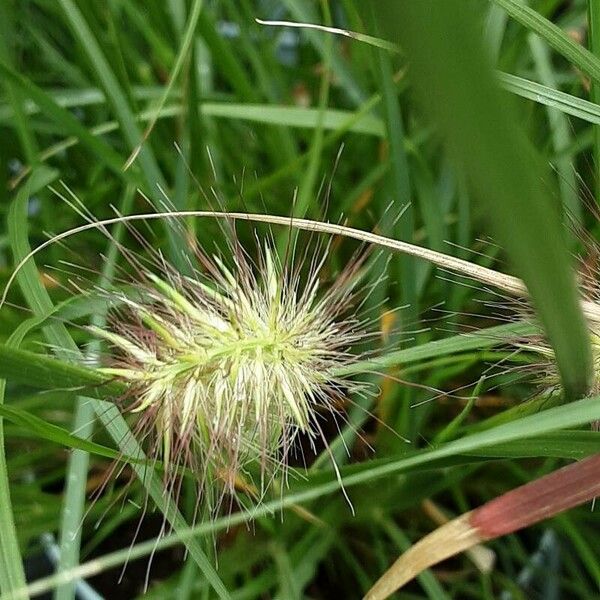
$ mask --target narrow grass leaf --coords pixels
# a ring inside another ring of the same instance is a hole
[[[108,399],[122,396],[126,390],[125,384],[110,379],[92,368],[43,355],[26,350],[12,348],[6,345],[0,345],[0,376],[38,389],[49,390],[62,389],[67,393],[84,393],[88,397],[99,399]],[[441,340],[436,340],[410,348],[390,352],[381,357],[358,362],[336,371],[336,375],[341,376],[402,366],[432,358],[437,358],[469,351],[489,348],[503,343],[512,338],[534,332],[533,326],[523,323],[514,323],[489,328],[467,334],[461,334]]]
[[[341,469],[343,483],[346,488],[422,468],[433,468],[457,463],[455,459],[465,454],[481,450],[489,450],[497,444],[508,444],[530,436],[542,435],[565,428],[576,427],[600,419],[600,396],[578,401],[527,417],[515,423],[499,426],[489,431],[475,434],[447,444],[437,449],[422,451],[381,464],[377,461],[348,466]],[[59,582],[96,574],[123,563],[178,544],[190,537],[208,535],[272,513],[294,504],[301,504],[339,490],[339,482],[333,473],[311,475],[306,481],[295,484],[292,490],[281,498],[264,504],[249,513],[242,511],[209,523],[203,523],[187,530],[182,530],[158,540],[154,539],[137,544],[128,549],[110,553],[74,568],[69,572],[40,579],[23,590],[12,593],[6,600],[15,600],[23,598],[28,594],[41,593],[56,586]]]
[[[33,172],[32,182],[21,189],[11,207],[8,222],[11,241],[16,262],[30,253],[27,238],[27,213],[26,209],[30,190],[40,186],[39,182],[47,184],[48,174],[45,169]],[[80,402],[87,408],[91,406],[123,453],[145,461],[145,456],[116,406],[96,402],[88,397]],[[44,316],[52,312],[54,308],[48,293],[40,282],[35,264],[32,259],[28,259],[19,277],[19,281],[23,293],[34,314]],[[187,525],[172,499],[165,495],[163,487],[156,475],[140,465],[134,463],[133,467],[156,504],[176,530]],[[63,324],[51,323],[43,327],[48,341],[59,351],[59,357],[68,360],[80,356],[79,351]],[[186,544],[190,553],[218,595],[224,599],[230,596],[197,540],[191,540]],[[76,526],[76,534],[81,530],[79,521]],[[91,423],[91,417],[86,417],[85,424]]]
[[[360,85],[355,79],[345,60],[337,53],[333,53],[332,62],[333,70],[341,85],[356,105],[359,104],[365,100],[365,95]],[[307,3],[300,0],[283,0],[283,3],[290,12],[294,21],[305,23],[317,23],[316,12],[312,3]],[[321,33],[310,29],[305,32],[309,40],[323,58],[326,51],[326,43]]]
[[[452,156],[485,207],[499,239],[528,288],[534,306],[553,347],[566,396],[573,399],[586,393],[591,383],[592,365],[590,338],[580,306],[572,268],[557,210],[549,201],[545,184],[550,178],[543,161],[518,127],[518,116],[496,83],[472,15],[462,10],[460,0],[448,0],[442,4],[429,0],[404,5],[400,11],[395,3],[386,3],[380,17],[395,30],[391,35],[398,35],[411,62],[413,82],[423,105],[435,120]]]
[[[10,494],[10,485],[7,467],[4,443],[4,432],[3,417],[6,417],[5,411],[4,398],[6,386],[6,379],[0,378],[0,592],[5,594],[17,589],[24,587],[26,582],[15,524]],[[17,332],[7,339],[6,346],[11,347],[17,347],[23,339]]]
[[[134,112],[129,105],[128,100],[100,45],[80,9],[73,0],[59,0],[60,6],[75,37],[88,59],[112,107],[127,145],[131,151],[135,151],[143,140],[137,123]],[[162,211],[164,204],[164,198],[160,190],[167,190],[167,185],[150,143],[144,144],[135,154],[140,166],[147,193],[157,211]],[[187,247],[166,220],[164,224],[169,243],[170,260],[184,272],[187,267],[184,257]]]
[[[147,126],[141,141],[127,160],[123,168],[126,170],[135,159],[154,127],[162,109],[166,103],[173,90],[176,81],[185,61],[188,57],[203,3],[203,0],[194,0],[190,13],[179,51],[176,57],[175,63],[169,75],[169,79],[157,106],[156,106],[154,115]]]
[[[386,40],[366,34],[329,26],[310,23],[301,23],[290,21],[279,21],[263,20],[256,18],[256,22],[262,25],[273,26],[311,29],[344,36],[394,53],[400,52],[400,48],[394,44]]]
[[[63,428],[52,424],[27,411],[15,407],[4,405],[0,405],[0,417],[12,423],[21,429],[32,435],[37,439],[44,439],[53,443],[69,448],[77,449],[103,457],[115,460],[122,460],[132,462],[138,461],[132,457],[125,457],[119,452],[108,447],[74,435]]]
[[[556,109],[548,106],[547,112],[554,154],[559,157],[555,160],[558,184],[564,209],[564,214],[569,216],[579,227],[582,223],[582,211],[578,196],[578,187],[574,162],[572,157],[565,153],[572,143],[569,121],[563,113]],[[529,34],[528,41],[532,54],[537,73],[541,81],[551,89],[557,87],[556,77],[553,71],[550,50],[536,34]],[[571,247],[575,241],[571,238]]]
[[[588,0],[588,25],[589,29],[588,36],[588,43],[590,52],[600,61],[600,0]],[[600,129],[597,125],[593,128],[594,144],[593,148],[594,158],[594,164],[596,176],[596,188],[595,193],[596,201],[600,203]],[[600,104],[600,81],[596,79],[591,82],[591,98],[596,105]]]
[[[6,64],[0,61],[0,73],[5,79],[20,89],[22,93],[32,99],[40,110],[49,118],[53,120],[65,134],[75,136],[80,143],[91,151],[98,160],[105,164],[116,173],[121,174],[122,168],[122,158],[107,143],[95,136],[75,117],[66,109],[57,104],[54,98],[49,94],[18,73]]]
[[[579,118],[587,122],[595,124],[600,124],[600,108],[597,104],[527,79],[506,73],[498,72],[497,75],[503,88],[517,95],[558,110],[562,112]]]
[[[535,32],[560,54],[568,60],[575,66],[595,80],[600,82],[600,60],[591,52],[576,42],[559,27],[519,0],[491,0],[501,7],[514,19],[530,31]]]

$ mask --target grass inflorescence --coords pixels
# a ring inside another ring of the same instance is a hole
[[[252,0],[91,3],[27,1],[0,2],[0,338],[0,499],[0,595],[20,599],[50,590],[57,600],[79,597],[220,598],[384,597],[402,584],[410,596],[431,598],[596,597],[600,578],[596,513],[586,503],[597,491],[599,376],[598,220],[582,198],[598,198],[598,1],[424,0],[417,2],[256,2]],[[31,581],[39,557],[55,569]],[[441,568],[435,561],[466,550]]]
[[[113,301],[121,306],[110,318],[108,330],[90,326],[89,331],[108,342],[114,349],[110,366],[104,365],[100,372],[128,383],[129,391],[121,401],[137,419],[135,429],[148,454],[162,460],[168,489],[178,488],[180,466],[192,470],[198,481],[198,502],[209,502],[213,511],[225,492],[234,497],[238,488],[262,497],[275,477],[285,477],[289,454],[298,450],[295,439],[300,432],[314,444],[314,438],[328,444],[320,422],[336,415],[345,395],[357,385],[335,373],[358,358],[350,350],[366,338],[365,324],[352,313],[361,261],[355,261],[323,291],[320,276],[328,251],[307,256],[306,248],[299,257],[293,249],[284,263],[268,242],[260,248],[257,258],[252,260],[237,240],[230,241],[229,268],[222,258],[197,250],[201,269],[186,277],[164,262],[161,274],[145,270],[133,290],[134,296],[115,293]],[[258,482],[251,474],[259,470]]]

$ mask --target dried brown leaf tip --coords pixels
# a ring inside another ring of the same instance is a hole
[[[600,494],[600,454],[596,454],[517,488],[443,525],[422,539],[401,556],[367,593],[364,600],[383,600],[410,581],[425,569],[483,542],[508,534],[553,516],[563,511],[589,501]]]

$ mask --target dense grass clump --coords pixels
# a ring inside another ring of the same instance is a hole
[[[0,280],[0,592],[9,599],[53,591],[56,598],[212,598],[383,598],[400,585],[408,598],[596,597],[600,578],[597,517],[586,502],[597,493],[600,405],[598,390],[597,198],[600,187],[600,5],[597,0],[354,2],[258,2],[243,0],[96,3],[11,0],[0,4]],[[439,568],[435,561],[466,550]]]

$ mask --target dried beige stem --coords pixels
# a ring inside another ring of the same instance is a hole
[[[374,585],[365,596],[363,600],[383,600],[410,581],[424,570],[473,546],[482,541],[477,530],[469,522],[471,513],[467,513],[447,523],[426,536],[400,556],[390,568]]]
[[[252,221],[285,226],[308,231],[343,236],[426,260],[438,266],[464,276],[494,287],[512,296],[523,297],[528,296],[525,284],[519,279],[459,258],[406,242],[339,224],[267,214],[218,211],[166,211],[159,213],[150,213],[120,216],[88,223],[61,233],[49,239],[33,250],[18,263],[7,283],[0,300],[0,308],[4,305],[10,287],[18,273],[28,259],[50,245],[87,230],[98,229],[112,224],[148,220],[190,217]],[[589,320],[600,323],[600,306],[586,300],[582,300],[582,308],[585,315]]]
[[[496,558],[495,552],[482,544],[477,544],[471,548],[467,549],[465,553],[481,573],[488,573],[492,571]],[[425,499],[422,503],[422,507],[425,513],[439,526],[446,525],[450,520],[441,509],[431,499]]]
[[[367,593],[364,600],[383,600],[407,583],[424,570],[448,558],[486,541],[509,534],[551,517],[565,510],[582,504],[598,496],[600,492],[600,454],[595,454],[514,489],[443,525],[423,538],[399,557]]]

